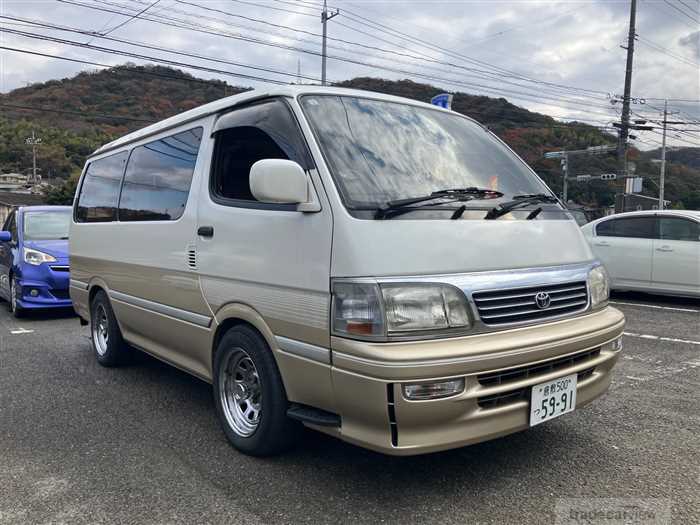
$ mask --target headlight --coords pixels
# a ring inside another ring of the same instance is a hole
[[[470,320],[466,299],[461,291],[449,285],[431,284],[384,284],[380,285],[370,282],[337,281],[333,283],[333,332],[342,335],[376,338],[405,335],[427,331],[450,331],[470,328]]]
[[[590,271],[588,279],[591,301],[591,307],[594,309],[601,308],[607,304],[609,297],[609,281],[607,273],[603,266],[598,266]]]
[[[23,250],[23,257],[25,262],[29,264],[35,265],[39,265],[43,263],[50,262],[55,262],[56,258],[50,255],[40,251],[25,247]]]
[[[462,292],[450,286],[436,285],[382,285],[381,289],[383,294],[388,332],[401,332],[459,328],[469,328],[469,323],[466,301]]]

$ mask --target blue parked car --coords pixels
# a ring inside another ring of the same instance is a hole
[[[28,310],[72,306],[69,294],[69,245],[68,240],[72,209],[70,206],[29,206],[17,208],[9,215],[0,234],[0,296],[7,300],[11,311],[18,318]]]

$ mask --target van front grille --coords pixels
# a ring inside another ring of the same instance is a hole
[[[584,311],[588,303],[588,293],[586,281],[579,281],[567,283],[491,291],[475,292],[473,298],[482,322],[487,325],[499,325],[512,323],[532,321]]]

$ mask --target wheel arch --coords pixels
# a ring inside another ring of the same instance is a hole
[[[265,341],[272,352],[275,361],[277,361],[276,352],[278,349],[276,343],[274,334],[261,315],[254,309],[248,305],[241,303],[230,303],[220,308],[215,315],[215,323],[217,324],[212,341],[211,350],[211,368],[213,373],[214,356],[219,343],[224,334],[233,327],[241,325],[245,325],[250,327],[260,334]]]

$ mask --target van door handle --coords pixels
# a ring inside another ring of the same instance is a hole
[[[662,246],[658,248],[655,250],[662,252],[671,252],[674,250],[669,246]]]
[[[213,226],[200,226],[197,231],[197,235],[204,237],[213,237],[214,233],[214,229]]]
[[[603,241],[593,243],[597,246],[601,246],[608,247],[610,246],[609,242]]]

